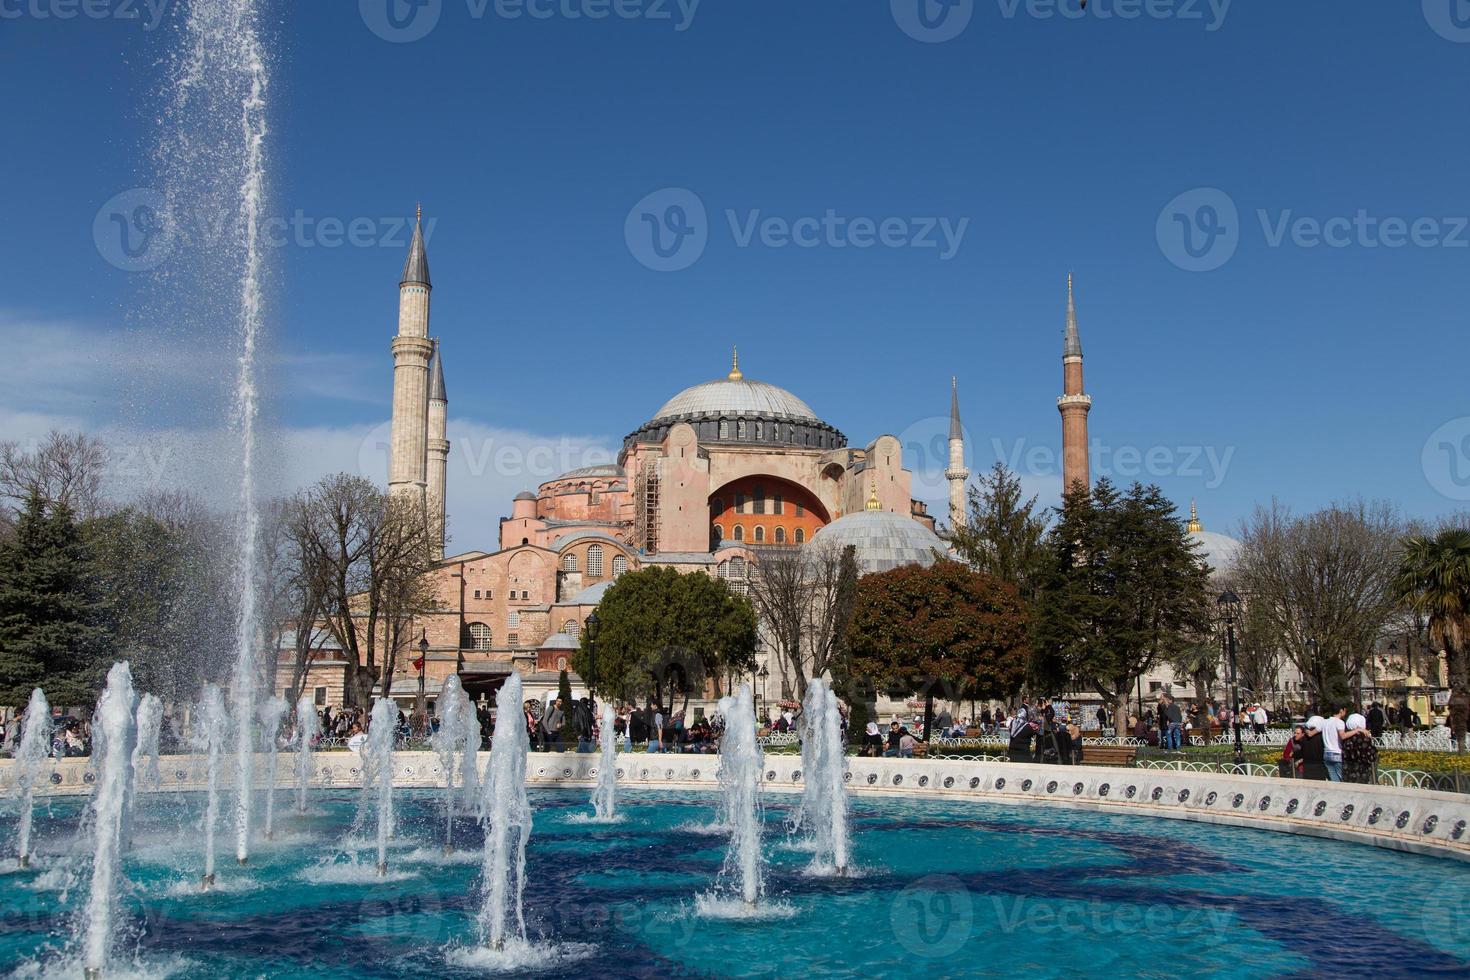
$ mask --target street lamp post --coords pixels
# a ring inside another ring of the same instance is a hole
[[[1235,625],[1241,602],[1240,597],[1230,590],[1226,590],[1218,597],[1218,605],[1225,619],[1228,663],[1232,693],[1232,721],[1234,725],[1234,761],[1237,766],[1243,766],[1244,758],[1241,729],[1239,722],[1241,707],[1237,670],[1237,653],[1235,631]]]
[[[428,726],[426,699],[426,677],[427,655],[429,644],[425,628],[418,645],[420,654],[419,665],[418,693],[416,707],[416,713],[426,731]]]
[[[596,634],[599,620],[597,614],[594,610],[588,615],[585,625],[588,636],[588,674],[586,681],[590,697],[595,694],[596,660]]]
[[[1309,638],[1304,642],[1308,653],[1309,678],[1314,688],[1313,705],[1314,712],[1320,709],[1320,702],[1322,695],[1318,663],[1319,643],[1315,638]]]

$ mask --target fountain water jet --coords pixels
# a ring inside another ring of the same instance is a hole
[[[835,693],[822,679],[814,679],[809,686],[803,709],[803,736],[802,751],[804,776],[803,799],[796,823],[810,833],[815,853],[814,868],[831,868],[836,875],[846,875],[850,857],[847,789],[844,778],[845,766],[845,748],[841,733],[841,717]]]
[[[450,675],[444,682],[436,707],[440,721],[439,729],[431,736],[431,745],[438,756],[445,776],[445,831],[444,850],[446,854],[452,851],[452,833],[456,802],[455,771],[457,766],[466,787],[476,779],[474,758],[479,742],[479,730],[478,719],[457,675]]]
[[[372,711],[366,747],[365,782],[375,789],[377,816],[376,865],[378,877],[385,877],[387,872],[387,846],[393,831],[393,757],[398,711],[397,705],[391,698],[383,697],[377,700]]]
[[[616,820],[616,746],[614,730],[615,716],[613,706],[604,703],[601,714],[599,738],[601,753],[597,782],[592,795],[592,802],[597,820],[608,822]]]
[[[283,698],[272,697],[262,703],[259,710],[259,715],[263,736],[266,740],[268,751],[266,798],[263,830],[265,838],[270,839],[273,833],[273,820],[279,749],[278,743],[280,726],[288,709],[288,704]]]
[[[219,772],[229,721],[222,692],[218,686],[212,683],[205,686],[193,740],[196,749],[207,754],[207,789],[204,822],[205,859],[201,885],[203,891],[213,890],[216,880],[216,828],[219,810]]]
[[[724,799],[724,812],[732,828],[723,873],[736,879],[741,900],[747,909],[754,909],[763,893],[764,859],[761,848],[761,811],[759,797],[763,766],[763,754],[757,739],[751,690],[748,684],[742,684],[732,699],[725,717],[725,731],[721,741],[719,778]]]
[[[30,865],[34,793],[37,780],[40,776],[42,767],[49,755],[52,730],[49,705],[42,690],[36,687],[32,693],[26,711],[21,740],[15,756],[16,782],[21,790],[21,805],[18,822],[17,841],[19,867],[26,868]]]
[[[139,699],[136,710],[133,742],[130,754],[131,776],[124,814],[126,827],[122,839],[131,846],[132,833],[131,825],[135,810],[138,791],[144,787],[157,788],[161,781],[159,773],[159,741],[163,712],[162,702],[153,694],[145,694]]]
[[[483,787],[483,810],[487,824],[482,867],[483,898],[479,918],[481,941],[496,952],[505,948],[512,912],[514,917],[514,938],[525,940],[525,925],[522,905],[525,865],[525,850],[530,836],[532,817],[525,784],[529,744],[522,706],[522,683],[518,673],[512,672],[496,695],[497,712],[491,754]]]
[[[131,742],[134,719],[134,695],[129,665],[122,662],[113,665],[108,675],[106,690],[99,700],[94,718],[94,730],[102,734],[101,744],[100,777],[91,804],[95,842],[92,867],[92,881],[84,912],[83,945],[84,974],[88,979],[100,977],[112,952],[115,904],[118,883],[124,814],[131,772]]]
[[[312,744],[320,732],[320,722],[312,698],[308,695],[303,695],[298,701],[296,708],[296,735],[297,753],[296,774],[297,778],[296,807],[298,813],[305,813],[307,797],[312,771]]]

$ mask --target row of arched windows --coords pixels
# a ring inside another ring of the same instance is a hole
[[[586,572],[591,577],[601,577],[604,573],[604,549],[600,544],[593,544],[587,550]],[[611,563],[613,578],[619,577],[627,571],[628,565],[626,556],[615,552]],[[568,552],[562,557],[562,571],[575,573],[578,569],[578,560],[576,554]]]
[[[750,530],[749,542],[757,544],[771,543],[782,545],[790,543],[803,544],[806,540],[806,532],[804,528],[796,528],[793,535],[788,537],[787,528],[777,526],[774,530],[771,538],[767,538],[767,529],[760,524]],[[746,527],[738,524],[732,528],[731,540],[742,543],[747,541]],[[725,539],[725,532],[721,525],[717,524],[713,526],[714,539],[717,543]]]

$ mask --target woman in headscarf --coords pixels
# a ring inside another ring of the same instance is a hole
[[[862,744],[862,755],[870,757],[882,757],[884,748],[884,739],[876,722],[869,721],[866,726]]]
[[[1299,761],[1302,778],[1324,781],[1329,779],[1324,757],[1324,744],[1321,731],[1325,726],[1325,720],[1320,716],[1313,716],[1307,720],[1305,734],[1296,748],[1296,756]]]
[[[1347,782],[1371,784],[1376,782],[1376,772],[1378,757],[1378,750],[1374,740],[1367,728],[1365,715],[1354,713],[1346,719],[1346,732],[1342,738],[1343,768],[1343,780]]]

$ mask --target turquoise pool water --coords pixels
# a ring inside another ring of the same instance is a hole
[[[1165,820],[960,802],[853,799],[856,874],[843,880],[810,875],[809,856],[789,844],[783,826],[794,798],[772,795],[767,800],[768,899],[780,916],[757,922],[706,918],[694,906],[719,873],[724,839],[700,830],[714,818],[713,797],[631,791],[620,796],[620,825],[588,824],[585,792],[533,792],[535,827],[528,855],[525,906],[533,948],[516,975],[647,977],[918,977],[1119,975],[1161,977],[1464,977],[1470,974],[1470,871],[1458,863],[1315,839]],[[480,976],[488,970],[463,955],[476,944],[480,831],[471,818],[455,823],[456,855],[443,857],[440,799],[430,791],[402,791],[388,881],[375,879],[368,842],[351,842],[356,796],[344,791],[322,791],[305,818],[294,815],[283,793],[275,841],[260,842],[248,868],[236,868],[223,836],[218,891],[203,896],[196,891],[203,850],[196,796],[148,799],[123,868],[131,886],[122,904],[128,972],[186,978]],[[0,971],[20,975],[77,974],[64,951],[86,884],[86,858],[68,855],[82,804],[66,799],[38,810],[38,868],[0,874]]]

